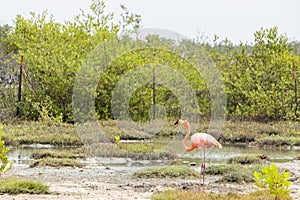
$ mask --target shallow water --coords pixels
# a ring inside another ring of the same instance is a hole
[[[207,149],[206,152],[206,161],[209,163],[219,163],[226,162],[229,158],[245,154],[264,154],[268,156],[272,161],[277,162],[283,162],[291,160],[300,154],[300,149],[281,149],[267,148],[247,147],[243,145],[223,145],[222,149],[215,148]],[[157,165],[161,165],[169,163],[169,161],[161,160],[133,160],[129,158],[87,158],[80,161],[84,163],[89,163],[89,165],[99,165],[97,164],[120,166],[142,166]],[[48,149],[50,148],[54,151],[61,151],[61,148],[58,148],[46,146],[37,146],[29,148],[11,148],[8,154],[10,160],[14,160],[15,164],[22,165],[29,165],[35,161],[31,157],[33,153],[42,149]],[[191,152],[186,152],[182,151],[178,153],[179,158],[187,158],[196,160],[200,158],[200,152],[197,148]]]
[[[222,162],[227,160],[230,158],[246,154],[264,154],[268,156],[270,160],[278,162],[290,161],[300,154],[300,150],[298,148],[294,149],[293,148],[289,149],[283,149],[267,147],[265,148],[252,147],[248,147],[244,145],[223,145],[222,149],[215,148],[207,149],[206,152],[206,158],[211,162]],[[195,157],[200,158],[200,152],[199,150],[195,150],[192,152],[183,154],[182,157],[191,158]]]

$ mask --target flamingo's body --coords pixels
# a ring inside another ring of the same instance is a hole
[[[214,146],[216,146],[220,148],[222,148],[222,145],[212,136],[206,133],[196,133],[191,136],[191,144],[188,148],[186,145],[187,140],[190,134],[190,127],[189,123],[185,120],[180,119],[174,124],[180,124],[187,128],[187,132],[182,142],[182,144],[183,148],[187,151],[191,151],[196,148],[203,149],[204,159],[202,162],[200,176],[200,186],[203,185],[204,185],[204,180],[205,162],[205,150],[206,148],[210,148]],[[203,175],[203,182],[201,185],[201,175]],[[200,151],[200,156],[202,160],[202,158],[201,153]]]
[[[191,146],[186,148],[185,147],[187,146],[184,146],[184,147],[186,151],[191,151],[196,148],[203,149],[208,148],[212,148],[210,147],[216,146],[220,148],[222,148],[222,145],[212,136],[206,133],[196,133],[191,136]]]

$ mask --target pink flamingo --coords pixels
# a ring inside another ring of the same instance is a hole
[[[199,181],[199,187],[200,189],[201,185],[203,186],[203,190],[204,188],[204,180],[205,162],[205,150],[206,148],[210,148],[214,146],[216,146],[220,148],[222,148],[222,145],[212,136],[206,133],[196,133],[191,136],[191,143],[190,147],[187,147],[186,144],[188,138],[190,134],[190,126],[188,122],[188,121],[180,119],[177,121],[176,121],[174,125],[179,124],[184,126],[187,130],[187,132],[182,142],[182,147],[187,151],[191,151],[196,148],[202,149],[203,151],[204,158],[202,160],[201,150],[200,153],[201,161],[202,161],[200,174]],[[203,178],[202,179],[202,184],[201,184],[201,174]]]

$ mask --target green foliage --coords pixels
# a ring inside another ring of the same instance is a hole
[[[22,54],[26,67],[26,71],[31,81],[23,81],[23,100],[20,106],[23,116],[30,119],[47,118],[47,115],[52,118],[61,118],[65,121],[72,121],[71,107],[73,86],[75,77],[79,68],[86,57],[99,43],[116,34],[119,30],[119,25],[113,24],[113,13],[105,14],[105,5],[103,1],[98,0],[94,0],[90,7],[92,12],[87,14],[83,11],[79,15],[75,17],[75,22],[67,22],[64,24],[56,23],[53,18],[48,16],[47,11],[40,14],[31,13],[31,19],[26,19],[21,16],[17,16],[15,20],[15,25],[5,39],[4,42],[8,52],[15,52],[15,60],[19,60]],[[139,22],[138,17],[126,11],[127,12],[123,15],[126,19],[122,26],[126,28],[133,23],[136,28]]]
[[[0,180],[0,191],[1,195],[2,193],[15,194],[13,195],[20,194],[28,193],[31,194],[48,194],[49,192],[49,187],[40,182],[37,182],[29,180],[24,180],[16,178],[7,178],[9,179]]]
[[[115,140],[118,145],[120,142],[120,136],[115,136]]]
[[[130,94],[128,102],[118,102],[117,110],[124,110],[129,105],[129,115],[134,120],[151,120],[154,101],[154,96],[156,105],[160,105],[168,118],[177,118],[181,113],[181,102],[189,102],[193,99],[191,95],[176,95],[173,88],[164,83],[171,82],[180,89],[183,79],[191,87],[197,100],[193,103],[200,107],[196,112],[201,115],[210,116],[212,94],[208,87],[207,78],[214,78],[211,71],[207,74],[202,70],[200,74],[191,63],[199,63],[198,53],[204,48],[205,52],[223,76],[227,98],[227,114],[232,117],[240,117],[260,119],[300,119],[298,87],[300,59],[299,54],[299,43],[295,42],[290,43],[285,35],[280,35],[277,27],[266,29],[262,28],[254,33],[254,45],[242,44],[238,46],[233,45],[227,38],[219,43],[217,36],[212,45],[200,39],[177,42],[154,35],[150,35],[144,40],[134,40],[126,36],[117,39],[117,45],[111,44],[114,48],[105,46],[107,61],[118,52],[122,53],[115,59],[106,63],[101,77],[97,77],[98,84],[96,88],[89,88],[88,93],[95,94],[95,109],[97,117],[101,119],[114,119],[112,111],[112,99],[114,91],[119,81],[123,81],[122,95],[115,101],[121,101]],[[19,107],[23,116],[29,119],[37,119],[70,122],[74,120],[72,114],[72,95],[76,74],[90,53],[98,44],[108,40],[120,33],[130,33],[138,30],[142,16],[129,12],[125,5],[120,5],[123,11],[120,22],[115,24],[113,13],[105,13],[106,6],[103,0],[93,0],[88,13],[83,11],[75,17],[74,22],[58,23],[45,12],[40,14],[32,13],[29,19],[17,15],[14,27],[0,27],[1,48],[0,59],[5,60],[4,69],[11,74],[16,72],[16,63],[19,63],[20,55],[24,56],[25,67],[28,77],[23,80],[23,97]],[[5,92],[0,94],[0,112],[5,111],[6,115],[12,115],[15,104],[16,83],[8,89],[5,84],[0,86]],[[122,79],[128,75],[133,75],[138,71],[140,80],[151,80],[140,86],[132,92],[128,91],[133,84],[132,78]],[[95,73],[92,69],[87,69],[85,81],[90,81],[90,75]],[[182,59],[177,49],[185,49],[187,53]],[[255,140],[245,133],[239,140]],[[188,112],[194,114],[195,109],[188,107]],[[154,84],[150,81],[155,77],[157,78]],[[12,54],[3,55],[4,50]],[[138,66],[143,66],[143,70],[139,71]],[[168,66],[172,71],[166,69],[162,66]],[[134,46],[136,50],[128,52]],[[85,116],[84,120],[88,120],[90,116]],[[176,72],[182,76],[176,77]],[[157,90],[154,95],[154,85]]]
[[[261,173],[255,171],[254,174],[255,181],[255,185],[261,188],[268,188],[270,192],[276,199],[281,198],[285,198],[289,197],[290,192],[289,187],[291,183],[291,182],[287,181],[290,176],[290,174],[289,173],[285,171],[281,174],[278,173],[278,169],[275,165],[273,162],[268,168],[267,166],[262,169]]]
[[[245,44],[241,44],[241,50],[234,53],[235,61],[224,71],[224,75],[228,98],[228,111],[234,116],[258,118],[259,119],[296,119],[299,114],[297,107],[299,99],[295,90],[297,78],[293,75],[293,71],[299,72],[299,65],[300,61],[299,56],[293,54],[288,46],[288,40],[286,36],[279,35],[277,27],[268,29],[261,29],[255,33],[255,44],[249,53],[246,48]]]
[[[13,164],[13,162],[8,160],[7,152],[9,151],[9,147],[6,147],[4,141],[2,139],[4,133],[3,131],[3,127],[0,123],[0,178],[1,176],[1,175],[5,173],[9,170],[10,170]]]

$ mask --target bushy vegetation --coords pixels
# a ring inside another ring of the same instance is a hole
[[[198,72],[193,64],[198,62],[197,53],[204,49],[222,75],[222,80],[224,84],[227,98],[227,116],[248,119],[290,119],[294,120],[299,118],[298,75],[300,63],[299,52],[293,49],[298,43],[289,41],[287,37],[280,34],[278,27],[272,28],[262,28],[254,33],[254,44],[250,46],[246,44],[234,45],[227,39],[223,41],[216,41],[212,44],[205,41],[191,40],[185,40],[178,44],[173,41],[153,35],[144,40],[136,41],[129,37],[119,38],[117,42],[120,48],[107,47],[110,52],[107,58],[108,62],[98,78],[99,84],[94,88],[96,112],[99,119],[113,119],[111,103],[113,91],[119,81],[127,74],[137,70],[136,66],[143,66],[149,63],[155,63],[154,67],[145,68],[144,72],[138,75],[141,80],[152,79],[152,71],[155,67],[158,74],[179,85],[181,80],[172,80],[170,71],[164,71],[163,65],[168,66],[185,77],[197,97],[200,115],[210,116],[210,95],[202,74]],[[17,106],[20,110],[20,115],[27,119],[37,119],[73,122],[72,111],[72,94],[77,72],[84,62],[89,54],[98,44],[123,32],[136,31],[141,20],[141,16],[129,12],[126,7],[122,5],[123,13],[119,23],[114,23],[113,14],[105,12],[105,2],[98,0],[94,0],[91,6],[90,15],[83,11],[75,17],[74,22],[58,23],[46,13],[31,13],[29,20],[21,16],[17,16],[13,27],[1,26],[1,60],[10,53],[10,57],[5,61],[11,63],[20,63],[20,56],[24,57],[25,70],[23,82],[22,101],[16,105],[12,99],[16,91],[16,81],[11,83],[11,87],[4,87],[0,102],[2,110],[9,110],[10,116]],[[180,114],[180,103],[173,92],[168,86],[161,83],[154,83],[156,90],[154,95],[153,83],[142,85],[133,92],[129,100],[130,116],[135,120],[146,120],[150,118],[149,110],[153,104],[153,94],[155,98],[155,102],[163,107],[168,117],[177,118]],[[19,65],[3,63],[3,73],[16,75]],[[175,49],[186,49],[189,53],[182,58]],[[141,48],[133,52],[125,52],[134,45]],[[119,101],[117,110],[127,105]],[[115,59],[111,60],[118,51],[123,53]],[[132,80],[127,79],[123,85],[130,85]],[[128,90],[124,87],[123,98],[128,94]],[[89,119],[88,113],[80,113],[85,115],[82,119]],[[163,49],[174,49],[174,52],[167,51]],[[154,46],[158,48],[143,48],[148,46]],[[91,71],[86,74],[95,73]],[[81,112],[79,108],[76,112]]]
[[[281,175],[278,171],[278,169],[274,163],[273,163],[268,167],[264,167],[261,172],[254,171],[255,183],[255,185],[261,188],[268,189],[270,192],[275,198],[275,200],[284,198],[288,198],[290,195],[290,191],[289,187],[291,184],[291,182],[287,180],[290,176],[289,172],[284,171]]]

